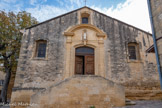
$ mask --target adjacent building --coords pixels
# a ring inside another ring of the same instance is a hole
[[[5,77],[5,73],[3,71],[3,63],[0,63],[0,94],[1,92],[4,81]]]
[[[159,75],[161,82],[161,89],[162,87],[162,0],[148,0],[148,4],[150,13],[150,17],[152,26],[153,35],[154,39],[154,43],[156,48],[152,48],[155,49],[156,49],[157,57],[158,67],[159,65],[158,69],[159,71]]]

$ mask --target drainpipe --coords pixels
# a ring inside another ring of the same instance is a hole
[[[159,76],[161,88],[162,90],[162,75],[160,67],[160,63],[158,53],[157,44],[155,32],[154,28],[153,19],[152,13],[151,10],[151,4],[150,0],[147,0],[148,7],[150,19],[151,26],[153,39],[154,43],[154,47],[155,51],[157,64]]]

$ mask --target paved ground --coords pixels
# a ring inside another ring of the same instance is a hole
[[[147,101],[135,101],[136,103],[136,105],[129,106],[121,107],[113,107],[116,108],[162,108],[162,100],[151,100]],[[0,105],[0,108],[10,108],[8,107],[1,107]]]
[[[133,101],[136,102],[136,105],[129,106],[121,107],[113,107],[116,108],[162,108],[162,100],[151,100],[147,101]]]
[[[0,106],[0,108],[9,108],[11,107],[4,106]]]
[[[8,106],[0,106],[0,108],[11,108]]]

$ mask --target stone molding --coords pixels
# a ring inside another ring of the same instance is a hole
[[[106,33],[105,33],[101,30],[95,26],[90,24],[78,24],[80,25],[76,25],[69,28],[64,32],[64,36],[66,36],[66,46],[65,44],[66,48],[65,59],[65,63],[64,78],[63,79],[73,76],[75,72],[74,73],[75,65],[75,49],[79,47],[85,46],[89,47],[94,48],[95,52],[95,75],[100,75],[98,76],[106,77],[105,74],[105,67],[104,56],[105,58],[104,51],[105,53],[104,45],[104,41],[107,37]],[[87,35],[87,39],[85,40],[83,40],[83,33],[86,30]]]

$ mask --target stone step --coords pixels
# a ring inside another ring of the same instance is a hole
[[[162,99],[162,91],[160,90],[126,90],[126,98],[128,98],[132,100],[157,100]]]
[[[126,105],[136,105],[136,102],[133,101],[129,99],[126,99],[125,102]]]
[[[132,101],[124,103],[127,105],[125,106],[130,105],[136,105],[136,102]]]

